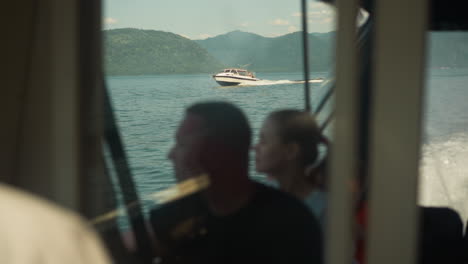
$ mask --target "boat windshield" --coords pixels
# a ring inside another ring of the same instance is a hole
[[[298,37],[300,25],[299,20],[291,20],[291,22],[279,20],[279,25],[271,28],[272,31],[260,31],[252,33],[240,31],[232,32],[230,27],[223,28],[220,35],[214,37],[215,43],[211,46],[211,39],[204,39],[203,34],[217,31],[215,25],[200,23],[193,27],[186,27],[190,39],[201,39],[199,42],[156,30],[114,29],[114,25],[108,24],[109,29],[103,31],[105,43],[106,81],[122,136],[130,167],[135,180],[136,192],[140,195],[145,213],[160,205],[160,201],[151,196],[154,192],[165,191],[167,187],[176,184],[172,161],[166,158],[174,143],[176,128],[185,115],[185,107],[195,102],[222,99],[236,103],[241,106],[250,120],[252,128],[252,138],[257,141],[264,118],[272,111],[285,108],[302,109],[304,104],[302,61],[302,41]],[[311,36],[311,47],[321,47],[311,49],[311,79],[326,77],[332,64],[334,36],[334,10],[325,3],[315,3],[310,7],[313,12],[325,12],[320,19],[331,20],[320,28],[311,20],[310,32],[332,32]],[[206,73],[224,73],[218,76],[221,82],[252,81],[255,74],[249,70],[258,72],[260,79],[272,80],[261,84],[243,85],[239,89],[235,88],[237,84],[225,85],[231,89],[217,89],[225,87],[207,77]],[[319,88],[319,83],[311,82],[311,99],[316,105],[327,90]],[[254,1],[249,6],[249,10],[253,10],[266,16],[271,22],[276,20],[261,3]],[[300,10],[299,2],[289,3],[283,5],[281,16],[286,17]],[[152,7],[145,2],[124,10],[136,17],[142,13],[138,10],[148,10]],[[256,172],[252,165],[250,172],[252,178],[266,184],[271,184],[263,174]],[[125,230],[131,229],[126,216],[122,214],[117,219],[120,229]],[[119,195],[118,202],[123,208],[125,205],[123,188],[115,184],[115,192]],[[136,41],[137,49],[123,44],[121,39],[139,39],[141,36],[146,41]],[[198,54],[198,49],[184,50],[185,44],[203,48],[203,57],[194,58],[191,54]],[[113,16],[113,8],[118,7],[120,3],[112,1],[105,9],[106,15]],[[319,121],[325,120],[333,104],[329,103],[318,117]],[[171,40],[171,57],[162,43]],[[173,28],[174,33],[183,33],[187,24],[181,23],[181,29]],[[168,8],[152,9],[163,15],[170,12]],[[291,43],[286,47],[277,44],[282,42],[284,37]],[[241,25],[244,21],[228,20],[229,24]],[[146,47],[154,49],[154,53],[140,52]],[[185,83],[194,88],[187,92],[186,86],[179,83]],[[109,161],[111,171],[117,170]],[[245,7],[236,11],[245,13]],[[291,23],[289,28],[280,25]],[[271,34],[279,37],[262,37]],[[178,18],[169,22],[179,23]],[[213,4],[221,1],[210,0]],[[252,154],[251,165],[255,162]],[[210,12],[210,16],[220,12]],[[178,64],[183,56],[183,64]],[[264,96],[267,90],[270,96]],[[231,9],[232,15],[237,13]]]

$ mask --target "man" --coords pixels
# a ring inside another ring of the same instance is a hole
[[[188,108],[176,134],[176,142],[169,154],[169,159],[173,162],[176,178],[180,181],[207,174],[211,184],[204,190],[166,205],[151,212],[151,220],[163,259],[169,262],[214,263],[322,263],[322,240],[318,222],[309,212],[304,205],[293,197],[253,181],[249,177],[249,151],[251,143],[251,131],[247,120],[241,110],[231,104],[223,102],[207,102],[196,104]]]

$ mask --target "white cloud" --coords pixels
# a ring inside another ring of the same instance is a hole
[[[188,39],[192,39],[188,36],[183,34],[178,34],[181,36]]]
[[[324,24],[329,24],[333,22],[335,20],[331,17],[326,17],[319,21],[319,23]]]
[[[288,28],[288,32],[297,32],[298,30],[299,29],[295,26],[289,26]]]
[[[315,2],[311,2],[309,6],[310,10],[318,10],[316,9],[325,10],[333,10],[334,8],[334,6],[323,2],[313,1]]]
[[[312,2],[309,6],[307,16],[308,20],[311,21],[315,22],[322,21],[324,18],[333,17],[335,16],[335,11],[334,7],[324,3],[320,2]],[[302,17],[302,13],[300,12],[296,12],[290,15],[293,17]]]
[[[310,5],[310,10],[308,13],[308,21],[309,23],[322,24],[330,24],[334,22],[335,16],[335,11],[334,7],[329,5],[322,2],[312,2]]]
[[[245,22],[239,25],[242,27],[248,27],[249,25],[249,23],[247,22]]]
[[[319,16],[317,17],[313,17],[308,19],[308,22],[314,24],[314,23],[325,24],[331,23],[335,21],[334,17],[332,16]]]
[[[308,27],[310,32],[324,32],[332,30],[335,28],[336,10],[334,6],[322,2],[314,1],[307,5],[307,15]],[[293,22],[288,29],[289,32],[293,32],[292,26],[296,26],[297,28],[301,28],[302,21],[302,12],[295,12],[290,14],[292,18],[291,19]]]
[[[335,6],[328,4],[322,2],[314,1],[307,5],[307,18],[309,30],[311,32],[326,32],[335,29],[336,11]],[[294,25],[300,28],[302,23],[302,12],[295,12],[291,13],[291,17],[294,17],[293,21],[295,22],[290,25]]]
[[[117,24],[118,22],[118,20],[114,18],[110,17],[108,17],[104,19],[104,24],[108,25]]]
[[[323,14],[324,14],[328,11],[322,10],[314,10],[316,11],[312,11],[308,12],[308,16],[315,16]]]
[[[289,21],[278,18],[279,19],[276,19],[270,23],[270,24],[278,26],[285,26],[290,24]]]
[[[209,34],[199,34],[198,37],[198,39],[206,39],[214,36],[211,35]]]
[[[264,36],[273,38],[276,37],[281,36],[284,34],[276,33],[269,33],[271,34],[267,34]]]

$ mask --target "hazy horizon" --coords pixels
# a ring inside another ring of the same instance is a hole
[[[301,30],[300,30],[293,32],[288,32],[282,35],[275,36],[273,37],[269,36],[265,36],[261,34],[253,32],[246,31],[238,29],[236,30],[232,30],[228,32],[218,34],[218,35],[197,39],[192,39],[188,38],[191,40],[205,40],[210,38],[214,38],[219,36],[228,34],[234,32],[240,32],[253,34],[261,36],[267,38],[274,38],[283,36],[294,33],[301,32]],[[151,29],[143,28],[127,27],[123,27],[121,28],[112,28],[102,29],[105,31],[109,30],[130,29],[145,30],[149,30],[165,32],[171,33],[187,38],[187,36],[182,35],[175,32],[165,31],[166,30]],[[334,30],[330,30],[332,31],[322,32],[307,32],[310,34],[325,34],[330,33],[336,31]]]
[[[103,29],[132,28],[163,31],[177,34],[192,40],[201,40],[220,35],[237,30],[253,33],[265,37],[276,37],[299,31],[302,29],[300,1],[279,1],[257,0],[253,2],[249,0],[239,0],[235,2],[218,0],[206,0],[192,1],[181,3],[176,1],[168,0],[161,0],[157,1],[149,0],[130,1],[126,0],[105,0],[103,12]],[[308,0],[308,31],[312,33],[321,33],[333,31],[335,27],[335,8],[322,2]]]

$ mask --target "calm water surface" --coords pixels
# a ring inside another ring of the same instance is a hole
[[[151,201],[147,198],[148,194],[161,190],[174,183],[171,164],[167,159],[167,154],[174,142],[174,133],[183,115],[185,108],[195,102],[206,100],[226,100],[234,103],[243,109],[248,117],[254,132],[254,143],[262,121],[270,111],[281,108],[303,108],[303,84],[285,84],[284,80],[302,80],[302,73],[275,73],[273,74],[258,74],[258,78],[276,81],[277,84],[246,87],[219,87],[208,74],[188,75],[132,76],[108,77],[107,84],[111,94],[116,114],[138,190],[148,206],[152,205]],[[426,103],[424,114],[424,130],[421,163],[420,192],[420,203],[428,205],[448,205],[458,210],[465,219],[468,212],[468,102],[468,70],[430,70],[427,80]],[[327,90],[321,84],[311,83],[311,93],[314,106]],[[327,77],[327,73],[314,73],[310,78]],[[253,177],[262,181],[262,176],[252,171]]]

